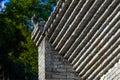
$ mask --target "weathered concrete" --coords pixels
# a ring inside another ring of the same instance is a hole
[[[46,39],[47,38],[44,38],[41,43],[39,47],[38,46],[39,61],[38,59],[39,65],[39,80],[81,80],[80,77],[79,78],[76,72],[75,72],[69,62],[66,60],[60,55],[59,55],[57,51],[55,50],[54,49]]]
[[[115,64],[113,68],[111,68],[104,76],[103,74],[103,78],[102,76],[100,80],[119,80],[120,78],[120,59],[119,62]]]
[[[37,28],[33,30],[34,35],[32,38],[38,47],[39,51],[40,54],[41,50],[44,54],[41,54],[41,56],[38,56],[43,60],[38,60],[41,61],[41,65],[43,62],[43,71],[39,70],[44,73],[48,71],[45,71],[48,69],[51,70],[50,74],[46,73],[50,78],[54,78],[57,79],[57,76],[52,77],[51,75],[54,75],[57,70],[53,73],[51,73],[52,72],[51,68],[55,68],[55,65],[63,65],[64,62],[64,68],[60,69],[60,73],[58,77],[59,78],[60,78],[62,71],[66,73],[66,75],[68,75],[66,71],[65,64],[68,60],[68,64],[72,66],[72,68],[76,71],[75,75],[77,74],[84,80],[99,80],[108,70],[112,68],[115,63],[120,59],[120,30],[120,0],[77,0],[79,1],[73,0],[59,0],[55,9],[46,23],[44,28],[42,32],[40,34],[40,32]],[[60,56],[57,58],[53,58],[55,59],[51,58],[55,56]],[[51,66],[50,69],[49,68],[48,66],[46,69],[46,65]],[[46,78],[45,74],[43,74],[44,78]],[[64,79],[68,79],[64,75]],[[51,47],[49,49],[45,48],[47,47]],[[60,59],[60,61],[58,60],[53,60],[56,59]],[[52,64],[53,66],[50,65]]]

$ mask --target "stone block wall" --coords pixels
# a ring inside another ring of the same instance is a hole
[[[77,74],[74,70],[73,70],[71,65],[69,64],[67,60],[65,60],[62,56],[58,54],[58,52],[54,50],[54,49],[49,42],[45,39],[43,39],[43,40],[38,48],[39,56],[39,80],[81,80],[80,76],[79,78]]]

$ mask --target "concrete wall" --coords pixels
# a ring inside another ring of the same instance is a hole
[[[120,59],[119,62],[114,65],[114,67],[113,67],[104,75],[103,76],[102,78],[101,76],[101,80],[120,80]]]
[[[80,77],[78,77],[77,73],[73,70],[71,65],[66,61],[68,60],[66,60],[61,56],[59,55],[57,51],[56,52],[52,46],[51,48],[51,46],[47,40],[43,39],[43,40],[38,48],[39,54],[39,80],[81,80]]]
[[[45,47],[44,43],[45,45],[45,40],[43,40],[38,48],[38,70],[39,80],[45,80]]]

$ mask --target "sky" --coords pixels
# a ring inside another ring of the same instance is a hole
[[[0,0],[0,12],[2,9],[3,8],[5,7],[5,3],[11,1],[9,0]],[[53,3],[52,7],[54,10],[55,5]]]
[[[0,11],[3,10],[1,9],[5,7],[5,3],[10,1],[8,0],[0,0]]]
[[[4,3],[4,1],[0,1],[0,12],[4,6],[5,1]]]

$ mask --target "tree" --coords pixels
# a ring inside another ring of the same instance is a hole
[[[38,63],[38,59],[37,49],[32,41],[30,37],[31,31],[32,28],[30,27],[32,26],[30,20],[34,13],[40,16],[43,20],[47,20],[50,14],[53,9],[52,5],[53,5],[57,2],[54,0],[48,0],[46,3],[46,0],[10,0],[9,3],[6,4],[6,8],[2,11],[0,13],[0,50],[0,61],[3,66],[4,66],[4,71],[5,69],[6,76],[9,76],[10,80],[37,80],[38,74],[37,75],[38,68],[37,70]]]

